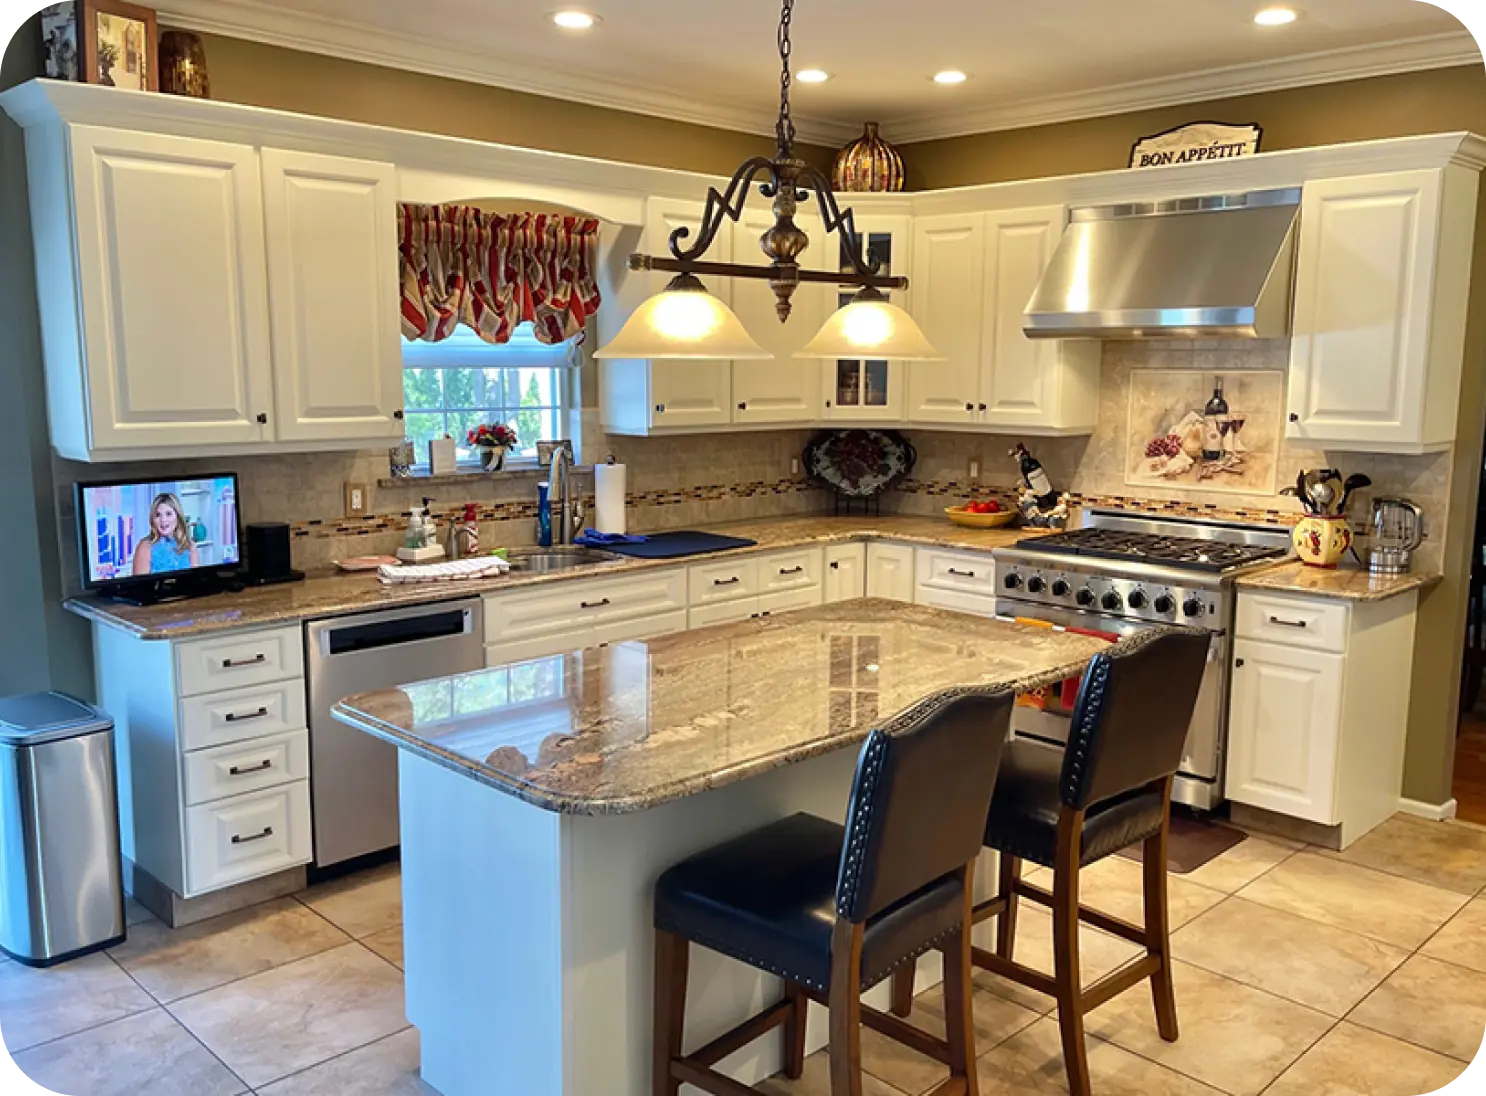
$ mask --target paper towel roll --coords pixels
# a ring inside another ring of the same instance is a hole
[[[596,506],[595,527],[600,533],[617,534],[626,534],[626,466],[622,464],[598,464],[594,468]]]

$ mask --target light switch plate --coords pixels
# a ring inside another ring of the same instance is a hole
[[[345,517],[365,516],[368,511],[369,504],[367,484],[349,482],[345,484]]]

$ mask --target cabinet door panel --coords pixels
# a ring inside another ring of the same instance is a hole
[[[912,422],[967,423],[976,421],[980,386],[984,259],[984,218],[981,214],[925,217],[915,222],[912,267],[913,313],[931,343],[946,360],[908,363],[908,417]]]
[[[792,297],[792,312],[787,322],[781,323],[776,312],[776,297],[765,280],[736,279],[733,286],[733,309],[751,335],[776,357],[772,360],[737,361],[732,364],[732,397],[735,403],[733,420],[742,423],[774,423],[811,422],[820,417],[820,371],[793,355],[815,336],[826,316],[831,286],[801,283]],[[766,204],[747,209],[733,228],[733,253],[740,261],[752,264],[766,261],[759,246],[759,237],[775,225],[772,211]],[[829,248],[836,238],[826,238],[820,217],[799,213],[795,222],[810,236],[810,246],[802,257],[802,269],[831,270]]]
[[[904,421],[906,363],[880,359],[858,360],[823,360],[821,372],[823,419],[846,422],[900,422]],[[911,273],[911,219],[905,215],[867,215],[854,218],[867,263],[876,263],[880,274],[889,275]],[[845,305],[853,295],[847,287],[836,286],[827,288],[827,313]],[[848,268],[848,264],[839,260],[843,242],[834,235],[826,246],[841,268]],[[909,308],[908,291],[886,291],[889,299],[900,307]]]
[[[823,597],[827,604],[865,596],[866,545],[859,543],[828,546],[825,550],[824,592]]]
[[[1328,825],[1337,823],[1335,786],[1344,656],[1240,639],[1234,644],[1227,793],[1232,800]]]
[[[873,543],[867,546],[866,561],[866,597],[883,598],[911,603],[914,599],[914,549],[909,546]]]
[[[270,149],[262,150],[265,216],[276,384],[277,432],[279,439],[345,439],[387,442],[402,437],[402,376],[394,167],[389,164]]]
[[[984,362],[982,402],[987,404],[980,421],[990,426],[1047,426],[1057,424],[1057,340],[1031,340],[1023,333],[1023,315],[1055,248],[1063,228],[1065,212],[1062,206],[987,214],[987,254],[984,314]]]
[[[270,411],[271,375],[262,211],[257,152],[248,146],[86,126],[70,127],[91,448],[98,449],[245,443],[272,439],[272,430],[256,420]]]
[[[1428,367],[1429,331],[1441,181],[1438,171],[1417,171],[1378,176],[1317,181],[1305,185],[1302,207],[1289,385],[1290,437],[1308,440],[1407,444],[1421,441],[1425,375]]]

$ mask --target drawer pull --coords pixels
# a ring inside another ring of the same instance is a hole
[[[804,573],[804,566],[794,566],[796,567],[786,569],[782,568],[778,572],[780,576],[786,576]]]
[[[257,765],[246,767],[233,766],[229,768],[229,775],[234,776],[247,775],[264,771],[272,768],[272,763],[271,759],[265,759]]]
[[[947,573],[952,576],[972,579],[976,577],[975,571],[963,571],[952,568],[948,568]]]
[[[1270,624],[1279,626],[1303,629],[1309,627],[1306,621],[1287,620],[1272,615],[1268,618]]]
[[[610,599],[606,597],[594,602],[584,601],[580,602],[580,608],[585,609],[592,609],[607,606],[611,603]]]
[[[245,836],[236,834],[231,837],[231,844],[236,845],[247,843],[264,839],[272,836],[274,831],[272,826],[266,826],[261,832]]]
[[[223,669],[229,669],[238,668],[265,663],[267,660],[267,656],[261,652],[248,659],[224,659],[221,664]]]
[[[254,711],[243,713],[230,712],[225,715],[224,721],[228,723],[233,723],[266,717],[269,713],[269,708],[265,706],[261,706]]]
[[[736,584],[740,582],[740,576],[735,576],[725,579],[713,579],[713,586],[726,586]]]
[[[829,565],[832,570],[839,570],[840,566],[840,561],[831,561]]]

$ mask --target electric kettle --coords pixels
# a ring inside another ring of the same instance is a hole
[[[1418,506],[1406,499],[1381,498],[1374,501],[1372,519],[1372,534],[1369,547],[1369,570],[1375,574],[1402,574],[1410,571],[1413,552],[1419,548],[1425,535],[1424,514]]]

